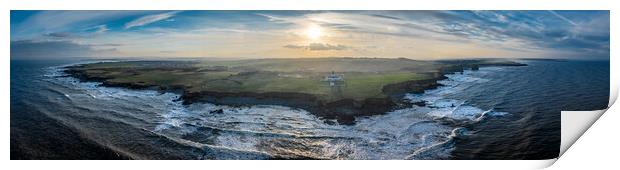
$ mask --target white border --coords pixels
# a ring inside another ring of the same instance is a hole
[[[109,169],[113,168],[134,169],[194,169],[198,168],[215,169],[243,168],[248,169],[260,168],[279,169],[392,169],[460,169],[464,168],[469,169],[522,169],[541,168],[552,164],[555,160],[529,161],[109,161],[73,161],[69,162],[61,161],[10,161],[10,143],[9,136],[10,90],[9,86],[10,76],[10,58],[9,17],[11,9],[54,10],[160,10],[187,10],[191,9],[210,10],[321,10],[453,10],[469,9],[490,10],[546,10],[550,9],[559,10],[589,9],[596,10],[611,10],[611,21],[612,39],[616,39],[618,35],[613,35],[613,31],[618,29],[617,24],[612,21],[618,20],[618,4],[612,0],[513,0],[509,1],[499,0],[438,0],[426,1],[400,0],[300,0],[228,0],[224,1],[192,0],[94,0],[87,1],[73,0],[20,0],[8,1],[1,1],[0,27],[1,33],[0,47],[4,62],[0,62],[3,77],[0,84],[0,90],[3,109],[2,122],[3,126],[0,133],[5,139],[1,141],[2,145],[0,153],[3,162],[0,165],[4,169],[30,168],[45,169]],[[604,119],[594,124],[595,131],[586,132],[587,139],[581,139],[582,143],[578,143],[566,153],[554,168],[568,168],[581,167],[586,168],[592,166],[603,167],[616,166],[613,158],[619,151],[615,140],[611,137],[619,127],[619,106],[615,104],[603,117]],[[612,57],[611,78],[613,96],[617,96],[618,88],[618,60]],[[611,42],[611,49],[619,49],[617,43]],[[610,56],[616,56],[617,52],[612,51]],[[604,143],[609,145],[599,145]]]

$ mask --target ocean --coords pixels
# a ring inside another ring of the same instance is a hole
[[[237,107],[200,103],[182,106],[177,94],[154,91],[104,87],[92,82],[80,82],[63,74],[62,67],[84,61],[25,61],[11,60],[10,121],[11,159],[550,159],[558,156],[560,141],[560,110],[599,110],[607,107],[609,96],[609,61],[574,61],[522,60],[529,66],[519,67],[488,67],[447,75],[449,78],[440,82],[443,86],[417,94],[406,94],[405,100],[411,102],[425,102],[425,106],[413,106],[374,116],[356,118],[356,125],[340,125],[326,122],[303,110],[281,106],[264,105]]]

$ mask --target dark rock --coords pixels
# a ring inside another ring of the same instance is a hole
[[[216,110],[210,111],[211,114],[223,114],[223,109],[218,109]]]
[[[426,102],[422,101],[416,101],[418,102],[413,102],[413,106],[414,105],[421,107],[425,107],[426,106]]]

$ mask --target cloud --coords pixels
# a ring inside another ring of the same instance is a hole
[[[278,17],[273,15],[258,13],[255,14],[261,16],[262,16],[267,18],[269,21],[274,22],[290,23],[293,21],[289,20],[292,18],[282,17]]]
[[[370,16],[372,16],[382,18],[391,19],[398,20],[402,20],[401,18],[397,17],[390,16],[378,14],[370,14]]]
[[[100,25],[104,23],[125,17],[139,15],[143,15],[146,13],[152,13],[152,11],[71,11],[50,10],[52,11],[40,11],[26,18],[18,23],[11,22],[11,25],[16,24],[11,28],[12,40],[19,39],[31,38],[36,35],[41,35],[41,32],[69,32],[77,30],[82,30],[83,28],[92,27],[92,25]],[[21,11],[11,11],[12,16],[20,14]]]
[[[297,49],[302,49],[312,51],[317,51],[336,50],[345,50],[352,49],[352,47],[347,46],[339,44],[334,45],[325,43],[311,43],[307,45],[293,45],[291,44],[283,46],[284,48]]]
[[[163,20],[166,20],[176,15],[179,11],[172,11],[174,12],[170,12],[158,14],[144,16],[129,22],[125,24],[125,29],[129,29],[133,27],[143,26],[148,24]]]
[[[113,43],[105,43],[101,44],[92,44],[89,46],[96,47],[116,47],[123,46],[123,44]]]
[[[299,45],[294,45],[291,44],[283,46],[284,48],[299,49],[303,49],[307,48],[307,46]]]
[[[94,33],[95,33],[99,34],[104,33],[110,30],[111,29],[108,29],[107,25],[100,25],[96,26],[90,29],[94,31]]]
[[[571,20],[567,18],[562,15],[561,15],[554,11],[550,10],[549,9],[549,13],[550,13],[559,18],[562,20],[563,20],[569,23],[574,26],[578,25],[577,24]]]
[[[54,38],[66,38],[71,36],[71,34],[70,33],[62,32],[56,32],[52,33],[45,34],[45,36],[46,36]]]
[[[17,41],[11,41],[10,46],[10,55],[11,59],[57,59],[61,58],[82,57],[93,57],[104,54],[109,54],[109,52],[114,52],[117,50],[113,48],[106,48],[100,49],[92,48],[97,45],[80,44],[70,41],[63,40],[61,41],[45,41],[23,40],[19,40]]]
[[[158,51],[161,53],[165,53],[170,54],[175,53],[178,51],[167,50]]]

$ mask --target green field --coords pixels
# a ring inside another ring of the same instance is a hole
[[[170,86],[182,87],[190,92],[208,91],[225,92],[253,92],[257,93],[272,92],[291,92],[312,94],[327,102],[347,98],[357,100],[362,100],[369,98],[386,97],[382,92],[383,86],[406,81],[430,78],[428,72],[436,71],[438,65],[432,62],[403,59],[346,58],[321,58],[319,59],[268,59],[225,61],[133,61],[88,64],[76,69],[80,69],[86,72],[90,77],[103,78],[112,83],[126,83],[149,86],[172,87]],[[344,82],[331,87],[328,82],[324,81],[324,77],[333,71],[344,76]]]

